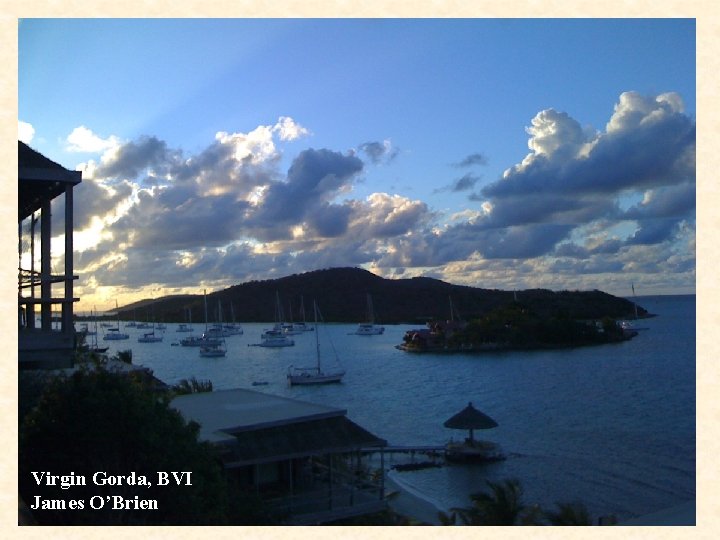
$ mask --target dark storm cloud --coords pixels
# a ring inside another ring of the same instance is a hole
[[[487,160],[485,156],[479,153],[476,153],[469,155],[459,162],[452,165],[455,167],[462,168],[476,166],[483,166],[487,165]]]

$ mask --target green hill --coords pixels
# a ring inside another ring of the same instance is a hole
[[[303,317],[300,309],[303,299],[308,320],[312,319],[312,302],[316,299],[325,320],[329,322],[359,322],[367,320],[367,295],[371,294],[376,322],[382,324],[405,323],[419,323],[429,320],[450,319],[451,301],[455,317],[469,320],[480,317],[496,308],[513,303],[515,299],[540,316],[555,317],[561,316],[575,319],[628,318],[634,315],[634,303],[599,291],[554,291],[535,289],[514,292],[455,285],[431,278],[385,279],[359,268],[334,268],[298,274],[271,280],[251,281],[209,294],[207,298],[210,320],[217,320],[218,301],[223,308],[223,321],[231,321],[231,308],[237,322],[266,322],[275,320],[275,293],[279,294],[286,320],[300,321]],[[120,318],[127,320],[145,320],[150,312],[155,320],[167,322],[186,322],[188,309],[193,322],[204,322],[204,304],[202,295],[182,295],[142,301],[120,308]],[[647,316],[646,310],[638,306],[638,316]]]

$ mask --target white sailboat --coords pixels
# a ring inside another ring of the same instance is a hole
[[[261,335],[261,342],[257,346],[274,348],[283,347],[294,346],[295,344],[294,340],[290,338],[283,332],[282,322],[282,311],[278,292],[276,292],[276,312],[275,317],[276,321],[274,327],[271,329],[266,329]]]
[[[231,311],[231,316],[232,322],[223,325],[223,329],[226,334],[224,335],[242,335],[244,332],[242,326],[238,323],[235,320],[234,308],[232,303],[232,301],[230,305]]]
[[[288,369],[287,378],[289,385],[310,385],[334,383],[340,383],[345,374],[345,370],[327,371],[322,370],[318,325],[318,310],[317,303],[314,302],[315,325],[316,329],[315,335],[316,337],[316,363],[315,367],[297,368],[291,365]]]
[[[365,336],[375,335],[379,335],[384,333],[385,328],[374,324],[374,312],[371,295],[367,293],[368,322],[363,323],[359,323],[357,329],[353,334]]]
[[[117,327],[107,329],[103,337],[104,341],[113,340],[125,340],[129,339],[129,335],[125,333],[121,332],[120,322],[119,317],[119,310],[117,300],[116,301],[116,310],[118,317],[117,323]]]
[[[97,314],[95,309],[95,315],[93,315],[93,311],[91,309],[90,316],[94,324],[94,329],[87,335],[91,336],[91,343],[86,343],[85,346],[87,351],[98,353],[105,353],[110,347],[99,347],[98,342],[98,329]]]
[[[224,338],[221,335],[215,344],[209,342],[201,345],[199,353],[201,357],[222,357],[226,356],[227,351]],[[207,337],[207,303],[206,292],[205,294],[205,309],[206,329],[206,333],[203,337]],[[221,309],[218,305],[219,313],[219,318],[221,318]]]
[[[153,322],[151,331],[143,334],[143,336],[138,337],[138,343],[153,343],[162,342],[164,337],[162,333],[158,335],[155,332],[155,326]]]
[[[638,327],[636,324],[639,318],[638,315],[638,309],[635,292],[634,283],[631,283],[631,286],[633,298],[632,302],[634,307],[634,317],[633,321],[627,320],[618,321],[618,324],[624,332],[636,332],[640,330],[647,330],[649,327]]]
[[[181,333],[193,332],[193,328],[190,326],[191,320],[191,312],[190,308],[186,308],[186,312],[187,324],[185,323],[180,323],[176,330],[176,332],[183,332]]]

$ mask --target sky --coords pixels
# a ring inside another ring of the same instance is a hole
[[[18,138],[66,168],[83,171],[83,181],[75,190],[75,254],[77,310],[108,309],[143,298],[216,290],[252,280],[275,278],[322,268],[355,266],[389,278],[428,276],[459,284],[496,289],[601,290],[622,296],[638,295],[695,293],[696,276],[696,44],[694,19],[20,19],[18,29]],[[53,240],[54,265],[62,269],[62,236]],[[59,197],[52,211],[61,217],[63,201]]]

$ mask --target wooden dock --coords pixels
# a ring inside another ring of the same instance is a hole
[[[361,449],[361,453],[377,453],[381,452],[386,453],[444,453],[445,449],[445,445],[417,445],[403,446],[394,445],[390,446],[367,448]]]

